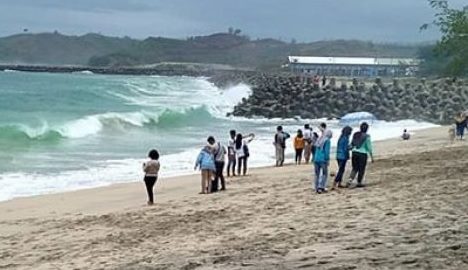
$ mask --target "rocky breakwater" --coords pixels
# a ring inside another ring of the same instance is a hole
[[[298,117],[311,119],[318,118],[338,118],[349,112],[365,111],[373,113],[378,119],[391,121],[406,119],[413,119],[427,121],[435,123],[451,123],[455,114],[468,108],[468,84],[462,80],[443,79],[428,81],[422,79],[418,81],[406,82],[395,80],[391,83],[384,83],[378,78],[372,83],[367,83],[353,79],[351,83],[341,82],[339,83],[333,78],[323,87],[313,83],[311,78],[262,75],[258,77],[248,79],[253,90],[250,97],[244,99],[234,109],[232,114],[236,116],[252,117],[259,116],[270,118],[287,118]]]

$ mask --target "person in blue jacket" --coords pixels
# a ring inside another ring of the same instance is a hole
[[[314,156],[315,178],[315,190],[318,194],[326,192],[326,188],[328,173],[328,169],[330,157],[330,152],[331,144],[330,140],[332,136],[332,132],[328,129],[324,129],[321,137],[317,141],[315,145],[316,147],[316,151]]]
[[[201,190],[200,194],[206,194],[211,193],[211,185],[212,177],[216,170],[214,158],[214,146],[209,143],[211,141],[215,139],[209,136],[208,140],[208,144],[204,147],[203,147],[198,156],[195,165],[194,169],[196,170],[199,168],[201,171]]]
[[[334,183],[332,187],[332,190],[338,187],[345,187],[341,184],[347,163],[350,158],[350,150],[349,146],[350,142],[350,137],[352,133],[352,128],[349,126],[347,126],[342,129],[342,133],[338,141],[336,151],[336,158],[338,166],[338,171],[335,178]]]

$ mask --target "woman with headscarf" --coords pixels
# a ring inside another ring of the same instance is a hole
[[[322,132],[322,136],[317,140],[316,147],[316,151],[314,157],[315,179],[315,191],[319,194],[326,192],[326,187],[328,174],[328,170],[330,157],[330,152],[331,144],[330,139],[332,138],[332,134],[331,130],[323,129]]]
[[[373,156],[373,152],[371,138],[367,133],[369,125],[365,122],[360,125],[360,131],[355,133],[353,136],[351,145],[352,149],[352,170],[349,181],[347,186],[351,185],[357,174],[357,187],[364,187],[362,182],[364,178],[367,162],[368,156],[370,156],[372,162],[374,161]]]
[[[338,166],[338,171],[336,175],[332,189],[334,189],[338,186],[339,187],[344,187],[341,185],[346,166],[347,162],[350,158],[349,139],[352,132],[352,128],[349,126],[347,126],[342,129],[342,133],[338,141],[336,151],[336,158]]]

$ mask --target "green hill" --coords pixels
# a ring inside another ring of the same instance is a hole
[[[81,36],[68,36],[57,33],[42,33],[40,34],[21,34],[0,38],[0,63],[15,64],[35,64],[58,65],[87,65],[91,57],[98,55],[105,55],[112,52],[126,50],[139,42],[129,38],[120,38],[108,37],[96,34],[88,34]]]
[[[21,34],[0,38],[0,63],[9,64],[77,65],[106,66],[132,66],[152,64],[163,62],[207,63],[222,64],[246,68],[270,70],[279,68],[286,60],[288,55],[343,56],[415,57],[419,48],[415,45],[377,44],[376,43],[353,40],[341,40],[323,41],[308,43],[288,43],[273,39],[265,39],[251,40],[245,36],[223,33],[219,33],[207,36],[191,37],[185,40],[159,37],[152,37],[142,40],[127,38],[108,37],[97,34],[88,34],[81,36],[69,36],[56,33],[44,33],[40,34]]]

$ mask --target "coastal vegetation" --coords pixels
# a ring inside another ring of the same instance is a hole
[[[422,68],[424,73],[451,76],[463,76],[468,75],[468,8],[462,9],[454,9],[449,6],[448,1],[434,0],[428,0],[431,7],[435,9],[436,13],[433,22],[422,25],[420,30],[424,30],[432,26],[438,28],[442,35],[440,40],[433,46],[423,48],[420,52],[420,57],[425,60]]]
[[[89,34],[81,36],[69,36],[58,33],[22,34],[0,38],[0,63],[7,64],[77,65],[87,65],[95,67],[110,67],[137,66],[168,62],[199,63],[208,63],[229,65],[238,68],[244,68],[267,71],[278,71],[290,55],[347,56],[417,57],[419,45],[383,44],[354,40],[336,40],[301,43],[294,40],[287,42],[275,39],[250,39],[247,35],[242,35],[240,29],[230,29],[225,33],[218,33],[206,36],[189,37],[185,39],[178,39],[159,37],[152,37],[142,40],[133,39],[128,37],[109,37],[98,34]]]

